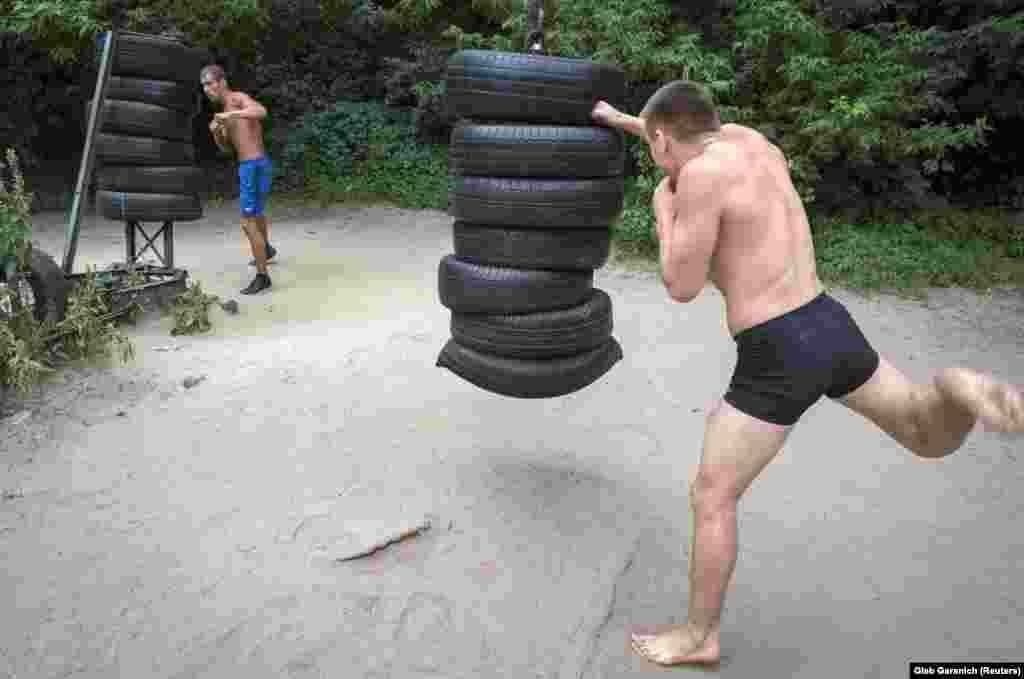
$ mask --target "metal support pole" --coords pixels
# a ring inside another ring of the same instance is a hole
[[[125,221],[126,265],[130,267],[134,265],[138,256],[136,252],[136,230],[137,224],[133,221]]]
[[[82,204],[85,199],[91,177],[95,152],[95,142],[102,118],[104,101],[117,43],[117,31],[107,31],[92,103],[83,154],[66,231],[66,239],[62,267],[65,275],[72,274],[77,248]]]
[[[168,221],[163,224],[164,244],[164,265],[169,269],[174,267],[174,262],[173,230],[174,228],[173,222]]]

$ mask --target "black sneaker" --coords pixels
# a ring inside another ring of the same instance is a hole
[[[249,295],[258,293],[262,291],[270,288],[272,284],[269,275],[264,273],[257,273],[257,274],[248,287],[242,290],[241,294]]]
[[[272,246],[268,244],[266,249],[267,253],[267,261],[273,259],[277,252]],[[249,266],[256,266],[256,260],[254,259],[249,262]]]

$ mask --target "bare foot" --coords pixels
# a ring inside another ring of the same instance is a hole
[[[949,368],[941,372],[935,379],[936,388],[947,397],[965,408],[985,424],[996,431],[1007,433],[1015,433],[1024,432],[1024,396],[1016,389],[1010,385],[969,369],[961,368]]]
[[[657,634],[631,634],[631,643],[635,652],[654,663],[667,666],[687,663],[694,664],[713,664],[720,661],[720,644],[717,630],[705,636],[687,625],[682,625]]]

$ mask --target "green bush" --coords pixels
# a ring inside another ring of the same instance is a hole
[[[400,207],[410,209],[426,209],[445,210],[448,206],[449,175],[448,170],[448,146],[439,144],[427,147],[421,146],[403,150],[399,147],[389,150],[384,157],[370,159],[343,185],[344,191],[359,195],[376,195],[385,197]]]
[[[392,200],[402,207],[445,209],[447,205],[447,147],[443,145],[422,145],[417,142],[413,111],[405,109],[391,109],[378,102],[342,101],[326,111],[307,114],[289,136],[284,162],[278,171],[283,174],[302,170],[307,189],[319,195],[323,202],[332,202],[350,197],[374,197]]]
[[[208,332],[213,328],[209,318],[209,308],[221,301],[218,296],[204,292],[199,281],[194,281],[174,299],[171,305],[171,312],[175,322],[171,330],[171,336],[198,334]]]
[[[83,48],[91,48],[97,33],[109,30],[114,24],[115,12],[122,12],[122,29],[153,33],[156,25],[172,25],[187,35],[195,46],[232,50],[244,61],[252,60],[258,53],[259,42],[270,25],[275,4],[288,4],[286,0],[218,0],[206,3],[183,3],[177,0],[150,0],[127,2],[117,0],[0,0],[0,31],[28,35],[40,46],[47,48],[55,63],[77,62]],[[319,0],[315,5],[319,18],[320,27],[329,30],[354,13],[365,11],[366,0]],[[299,8],[284,7],[287,15],[296,15]],[[298,31],[295,38],[305,40],[304,32]]]
[[[914,54],[937,44],[938,34],[932,30],[920,31],[898,22],[884,41],[879,35],[830,29],[823,17],[815,16],[813,5],[807,9],[795,0],[740,0],[737,9],[737,50],[746,52],[752,68],[752,97],[742,105],[749,109],[748,116],[780,130],[787,155],[799,168],[794,177],[803,199],[813,203],[821,167],[834,161],[850,165],[864,182],[907,159],[916,162],[924,174],[933,173],[950,150],[981,145],[989,125],[984,117],[970,125],[955,126],[922,122],[930,104],[917,88],[928,77],[928,67],[918,64]]]
[[[32,194],[26,191],[24,178],[22,174],[16,152],[9,148],[4,154],[4,158],[0,160],[0,274],[7,263],[7,259],[13,257],[18,263],[23,265],[30,245],[31,229],[30,221]]]
[[[550,53],[621,65],[631,82],[662,82],[688,78],[706,84],[716,97],[726,121],[773,128],[781,137],[799,192],[807,203],[815,203],[824,165],[838,162],[853,167],[853,181],[865,184],[865,194],[895,196],[906,172],[905,162],[913,163],[920,178],[935,175],[950,151],[983,145],[991,123],[983,116],[969,124],[951,125],[927,120],[929,102],[918,89],[930,72],[914,55],[939,44],[942,35],[932,30],[915,30],[905,23],[896,23],[887,36],[831,28],[815,2],[796,0],[737,0],[734,26],[721,26],[722,32],[735,30],[736,42],[732,50],[708,49],[696,27],[689,26],[662,0],[580,0],[570,3],[555,3],[546,21],[545,46]],[[521,51],[526,32],[526,0],[487,3],[503,29],[496,35],[472,34],[453,26],[444,34],[459,47],[483,47]],[[422,14],[436,11],[436,3],[403,3],[398,7]],[[1011,18],[998,23],[1011,31],[1020,21]],[[924,178],[914,185],[927,186]]]
[[[59,64],[77,61],[81,48],[91,45],[97,32],[107,30],[111,27],[109,12],[110,2],[98,2],[94,0],[0,0],[0,33],[12,33],[31,36],[38,46],[47,48],[52,59]]]
[[[627,249],[638,252],[657,252],[656,225],[651,203],[654,192],[660,180],[660,174],[643,145],[632,148],[637,160],[638,176],[627,180],[623,213],[621,217],[612,227],[614,239],[627,246]]]
[[[823,280],[841,282],[856,288],[871,290],[893,289],[911,291],[927,287],[963,286],[983,290],[994,284],[1007,283],[1011,278],[998,265],[999,258],[990,241],[980,238],[957,240],[937,238],[932,230],[917,224],[905,223],[861,225],[826,223],[817,226],[815,237],[819,274]]]
[[[390,128],[400,123],[403,117],[401,112],[388,110],[377,102],[341,101],[326,111],[307,113],[290,132],[285,158],[280,171],[289,172],[296,168],[301,168],[307,180],[331,181],[352,174],[357,162],[366,157],[370,151],[371,138],[382,128]]]

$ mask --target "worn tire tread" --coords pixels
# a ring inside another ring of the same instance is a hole
[[[445,368],[472,384],[486,391],[504,396],[518,398],[550,398],[564,396],[589,386],[605,375],[623,356],[622,347],[615,338],[610,338],[606,343],[594,350],[573,356],[543,360],[516,359],[488,355],[461,345],[452,338],[446,343],[438,357],[437,366]]]
[[[452,255],[447,255],[441,261],[438,272],[438,287],[441,304],[452,311],[470,313],[525,313],[563,309],[578,305],[589,296],[593,281],[593,271],[564,271],[532,270],[485,266],[463,261]]]
[[[541,359],[570,356],[593,350],[607,342],[613,331],[612,305],[610,297],[602,290],[594,289],[592,295],[581,304],[564,310],[510,315],[453,313],[450,325],[452,338],[464,346],[479,352],[512,358]]]

